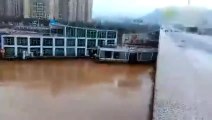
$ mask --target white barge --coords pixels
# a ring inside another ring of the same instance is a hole
[[[4,58],[44,58],[65,57],[84,57],[88,56],[88,52],[91,48],[99,46],[108,45],[116,45],[117,43],[117,37],[118,32],[115,30],[108,30],[89,28],[77,27],[61,25],[54,25],[50,26],[50,32],[48,35],[40,34],[42,33],[36,34],[16,34],[2,35],[1,38],[1,49],[4,53]]]
[[[121,46],[117,46],[115,47],[100,47],[98,48],[96,53],[95,56],[98,61],[113,62],[118,62],[133,63],[146,62],[155,61],[157,59],[158,49],[156,48],[143,48],[135,47]]]

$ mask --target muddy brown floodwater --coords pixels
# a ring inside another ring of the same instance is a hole
[[[149,106],[151,97],[152,83],[149,71],[153,65],[130,65],[98,64],[88,60],[39,60],[35,61],[0,61],[0,120],[148,120]]]

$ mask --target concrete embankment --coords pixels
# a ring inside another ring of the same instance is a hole
[[[212,89],[212,81],[211,77],[212,71],[212,63],[211,65],[212,57],[212,45],[209,44],[212,37],[208,37],[177,32],[175,33],[166,33],[161,31],[158,61],[157,62],[157,71],[155,85],[155,93],[154,104],[153,119],[156,120],[212,120],[212,95],[210,92]]]

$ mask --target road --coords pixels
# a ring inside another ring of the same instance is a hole
[[[196,35],[188,33],[180,32],[161,32],[160,41],[157,69],[155,95],[154,116],[154,120],[210,120],[212,117],[212,95],[209,93],[212,89],[212,80],[211,82],[212,66],[211,62],[212,60],[212,37]]]

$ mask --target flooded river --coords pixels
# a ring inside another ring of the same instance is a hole
[[[35,61],[0,61],[0,120],[147,120],[148,118],[149,107],[151,96],[151,91],[152,83],[149,72],[152,66],[150,65],[124,65],[120,64],[116,65],[112,64],[98,64],[88,60],[39,60]]]

